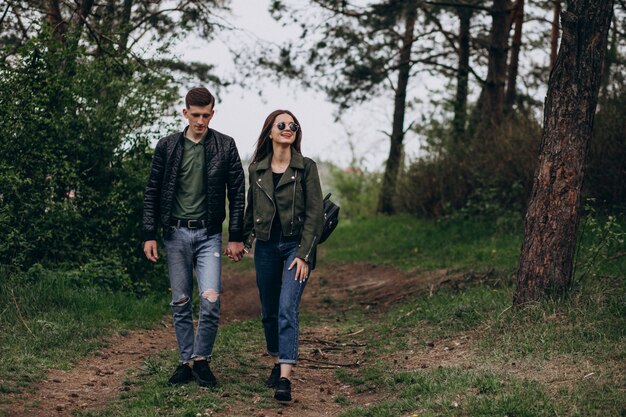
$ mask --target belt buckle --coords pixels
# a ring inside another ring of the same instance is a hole
[[[188,220],[187,222],[188,226],[187,227],[191,229],[197,229],[202,227],[204,221],[202,220]]]

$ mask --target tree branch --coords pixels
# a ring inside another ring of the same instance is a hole
[[[450,32],[446,31],[441,23],[440,19],[435,18],[435,17],[431,12],[426,9],[424,11],[431,19],[435,25],[439,28],[439,32],[443,34],[446,39],[452,47],[457,55],[459,55],[459,51],[456,44],[456,40],[455,38],[451,36]]]
[[[487,12],[491,12],[491,8],[477,5],[473,4],[462,3],[450,2],[442,2],[426,1],[425,3],[430,5],[437,6],[449,7],[460,8],[469,8],[475,10],[479,10]]]
[[[360,365],[358,361],[354,363],[349,363],[345,364],[339,363],[330,362],[318,360],[306,358],[300,358],[301,361],[305,361],[310,362],[326,365],[329,365],[335,367],[348,367],[350,368],[359,367]]]
[[[1,18],[0,19],[0,25],[1,27],[3,23],[5,18],[8,13],[9,10],[11,6],[10,4],[7,4],[7,6]]]
[[[332,7],[320,0],[312,0],[312,2],[316,4],[320,7],[328,11],[330,11],[336,14],[345,16],[350,17],[354,17],[358,18],[362,17],[367,16],[367,12],[359,12],[347,10],[344,8],[340,8],[342,9]]]
[[[17,20],[19,28],[21,29],[23,38],[28,40],[28,32],[22,21],[21,16],[19,12],[13,3],[10,3]]]

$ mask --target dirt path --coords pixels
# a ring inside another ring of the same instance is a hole
[[[107,346],[90,357],[78,361],[71,371],[50,370],[47,379],[39,384],[38,390],[13,397],[8,409],[8,416],[70,416],[73,409],[100,409],[129,388],[124,383],[129,371],[140,367],[144,358],[166,350],[176,350],[176,343],[169,319],[165,319],[160,325],[151,330],[139,330],[109,338]],[[420,275],[410,274],[388,267],[360,264],[347,264],[318,269],[305,294],[302,306],[304,310],[322,314],[332,309],[334,314],[338,304],[345,310],[359,306],[363,308],[383,308],[410,294],[431,291],[445,282],[463,280],[461,274],[449,275],[443,270]],[[349,392],[349,387],[343,387],[335,380],[333,367],[324,363],[358,363],[364,351],[357,343],[343,345],[340,349],[332,345],[333,341],[351,335],[336,335],[331,328],[319,327],[303,331],[301,338],[301,364],[294,375],[295,401],[288,407],[276,410],[233,410],[233,415],[278,416],[333,416],[339,412],[340,406],[332,399],[345,391],[352,402],[364,405],[373,400],[370,394],[357,395]],[[222,314],[222,325],[261,316],[253,270],[241,273],[225,275]]]

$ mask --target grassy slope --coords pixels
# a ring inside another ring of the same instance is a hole
[[[432,296],[410,299],[383,314],[372,311],[354,311],[338,320],[334,317],[302,317],[309,324],[365,329],[358,337],[367,342],[367,355],[372,359],[356,370],[337,370],[337,377],[358,392],[371,392],[385,399],[364,409],[341,395],[334,399],[345,410],[341,416],[465,415],[474,416],[552,416],[623,415],[624,355],[625,310],[624,257],[585,269],[586,277],[564,301],[548,301],[513,311],[509,308],[513,290],[511,281],[521,241],[520,225],[495,221],[460,221],[434,222],[402,217],[382,217],[342,223],[331,239],[323,247],[322,262],[365,262],[389,264],[415,271],[444,267],[467,271],[494,270],[495,279],[470,286],[461,292],[445,288]],[[35,291],[15,289],[12,295],[3,288],[8,305],[0,317],[2,327],[0,373],[17,372],[19,385],[40,376],[26,370],[61,364],[65,358],[86,353],[98,342],[94,329],[124,329],[154,321],[166,310],[165,302],[140,301],[117,296],[100,305],[102,295],[41,288]],[[223,328],[215,354],[224,359],[218,371],[224,377],[221,388],[215,391],[200,390],[193,384],[175,389],[163,387],[176,358],[166,353],[143,362],[139,378],[130,378],[127,383],[136,386],[119,402],[106,410],[86,415],[166,416],[194,415],[205,410],[221,411],[230,404],[255,400],[254,408],[276,408],[265,388],[250,381],[249,375],[263,375],[264,365],[259,362],[258,351],[263,339],[257,323],[243,322]],[[450,344],[459,339],[468,347],[464,354],[465,362],[445,362],[422,367],[397,366],[398,357],[427,357],[432,345]],[[36,335],[49,328],[48,338],[59,341],[46,348],[46,343],[34,341],[10,308],[13,294],[20,306],[32,304],[32,311],[21,311]],[[86,344],[76,345],[68,340],[87,338]],[[16,381],[1,387],[15,390]],[[583,247],[583,258],[592,258]],[[32,319],[40,313],[42,320]]]
[[[104,337],[115,332],[123,332],[133,328],[149,326],[162,318],[168,303],[153,296],[139,299],[130,294],[109,292],[100,288],[91,288],[72,285],[65,279],[62,272],[45,271],[34,283],[27,275],[15,275],[1,270],[2,280],[0,287],[0,367],[0,393],[18,392],[45,377],[45,370],[50,367],[65,369],[73,366],[74,358],[83,357],[101,346]]]

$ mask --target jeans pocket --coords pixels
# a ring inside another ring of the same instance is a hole
[[[165,242],[170,241],[173,239],[174,235],[178,229],[174,226],[168,226],[164,231],[164,240]]]

